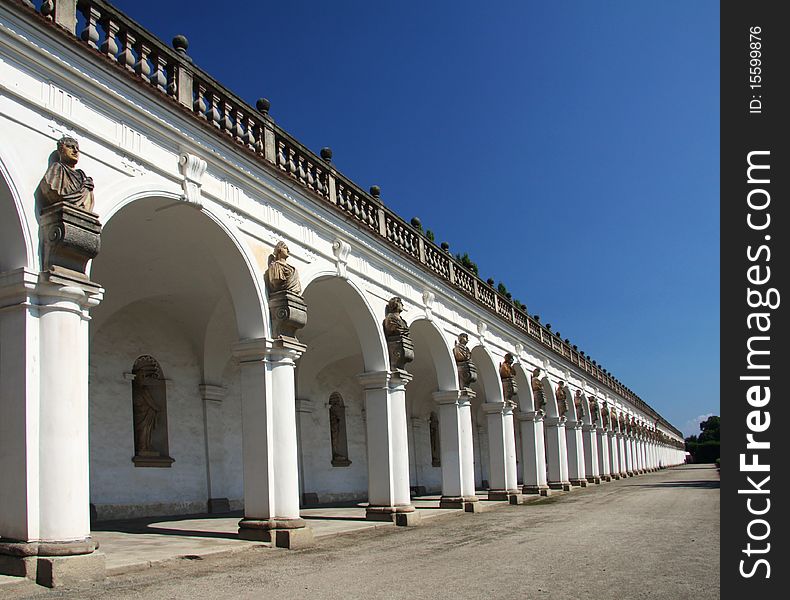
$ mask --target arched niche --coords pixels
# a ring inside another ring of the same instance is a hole
[[[332,453],[331,463],[333,467],[347,467],[351,465],[351,461],[349,457],[346,424],[346,407],[341,394],[338,392],[334,392],[330,395],[328,404],[329,410],[330,436]]]
[[[142,355],[136,359],[132,367],[132,406],[134,445],[135,453],[132,461],[136,467],[169,467],[175,460],[170,456],[169,447],[167,412],[167,392],[165,378],[159,363],[152,355]]]

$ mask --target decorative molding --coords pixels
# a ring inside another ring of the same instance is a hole
[[[179,169],[183,177],[182,184],[184,192],[182,197],[184,201],[197,207],[202,208],[202,195],[201,191],[202,183],[202,178],[207,168],[207,162],[199,157],[190,153],[184,152],[179,156]]]
[[[433,315],[432,313],[435,302],[435,294],[427,288],[425,288],[422,293],[423,306],[425,311],[426,318],[431,321],[433,320]]]
[[[348,243],[339,238],[336,238],[332,245],[332,252],[335,257],[338,276],[345,279],[348,279],[348,274],[347,269],[348,259],[351,247]]]
[[[226,395],[227,390],[223,386],[208,384],[199,384],[199,388],[201,399],[205,401],[217,402],[218,403],[223,401]]]

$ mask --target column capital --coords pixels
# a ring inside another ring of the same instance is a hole
[[[597,432],[598,428],[596,425],[589,424],[591,425],[585,424],[582,425],[582,430],[585,431]]]
[[[514,414],[519,421],[525,421],[542,422],[546,416],[541,408],[537,411],[529,411],[525,412],[521,411]]]
[[[390,376],[390,371],[372,371],[358,374],[357,379],[361,386],[366,390],[379,389],[387,389]]]
[[[505,411],[508,405],[506,402],[484,402],[481,406],[484,413],[488,414],[492,414],[499,413],[504,414]]]
[[[308,348],[304,345],[291,339],[278,338],[276,339],[262,338],[242,340],[232,346],[232,353],[241,363],[252,362],[257,362],[267,360],[279,360],[285,358],[296,360]]]
[[[447,404],[458,404],[464,394],[458,390],[440,390],[432,393],[432,397],[435,403],[440,405]]]
[[[545,420],[546,425],[550,426],[561,427],[565,428],[566,424],[565,417],[546,417]]]

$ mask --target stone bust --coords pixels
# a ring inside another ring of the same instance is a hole
[[[388,341],[392,338],[404,337],[409,338],[410,334],[408,325],[401,315],[404,309],[402,300],[398,297],[394,297],[389,300],[386,309],[385,318],[383,324],[384,333]]]
[[[385,313],[385,318],[382,324],[387,343],[391,368],[396,369],[403,369],[407,363],[414,359],[414,352],[408,325],[401,315],[404,309],[402,299],[398,297],[393,297],[388,302]]]
[[[43,208],[61,202],[67,202],[85,211],[92,212],[94,204],[94,184],[92,178],[88,177],[82,170],[75,168],[80,156],[78,141],[72,137],[64,136],[57,143],[57,150],[58,160],[50,165],[40,182],[39,187],[44,204]]]
[[[458,370],[461,387],[467,388],[473,383],[477,381],[477,374],[476,367],[472,361],[472,355],[467,345],[469,339],[467,333],[460,333],[453,349],[453,353]]]
[[[576,408],[577,420],[581,421],[585,413],[582,400],[582,395],[581,390],[576,390],[574,398],[575,408]]]
[[[285,291],[296,295],[301,296],[302,291],[298,273],[295,267],[287,263],[289,252],[288,246],[282,240],[275,245],[272,253],[269,258],[269,264],[266,273],[266,281],[269,293],[273,293]]]
[[[542,371],[540,367],[536,367],[533,371],[531,378],[531,385],[535,407],[535,411],[542,411],[546,402],[543,388],[541,380],[541,373]]]
[[[506,353],[503,361],[500,365],[500,377],[502,381],[503,390],[506,401],[511,401],[518,391],[515,379],[516,374],[513,366],[514,362],[514,356],[510,353]]]
[[[560,381],[557,387],[556,392],[556,397],[559,415],[561,417],[565,417],[568,409],[567,400],[567,389],[564,381]]]

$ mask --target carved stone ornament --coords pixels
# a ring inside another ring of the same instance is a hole
[[[599,406],[597,402],[594,398],[589,402],[590,408],[590,415],[592,424],[597,424],[599,420],[600,414]]]
[[[183,199],[188,203],[198,207],[202,207],[202,178],[207,168],[207,162],[199,157],[185,152],[179,156],[179,169],[183,177],[182,184],[183,192]]]
[[[575,409],[576,409],[577,420],[581,421],[585,414],[582,399],[582,395],[581,390],[576,390],[574,398]]]
[[[453,352],[457,367],[459,378],[459,384],[462,389],[468,388],[477,381],[477,369],[472,359],[471,352],[467,346],[469,337],[466,333],[461,333],[458,337]]]
[[[568,409],[567,400],[567,389],[564,381],[560,381],[557,388],[555,393],[557,402],[559,415],[561,418],[565,417]]]
[[[426,316],[427,320],[432,320],[432,313],[435,302],[435,294],[427,288],[422,291],[422,298]]]
[[[403,310],[403,303],[401,298],[397,297],[393,297],[389,301],[386,308],[386,315],[382,325],[387,343],[390,361],[390,365],[392,369],[404,369],[405,365],[414,359],[414,353],[413,346],[407,322],[399,315]]]
[[[506,353],[503,361],[500,365],[500,377],[502,382],[503,392],[506,401],[513,403],[513,399],[516,395],[518,390],[515,378],[514,357],[511,353]]]
[[[295,267],[287,263],[289,252],[287,245],[281,241],[276,244],[268,260],[269,265],[265,275],[265,279],[269,301],[269,307],[272,320],[274,337],[284,337],[296,339],[295,332],[307,324],[307,306],[303,299],[298,273]]]
[[[338,238],[332,243],[332,251],[336,260],[336,267],[338,276],[346,279],[348,278],[347,267],[349,253],[351,248],[348,243]]]
[[[541,368],[537,367],[533,370],[531,378],[531,386],[533,395],[535,412],[539,411],[543,412],[546,402],[545,395],[542,384],[541,377]]]
[[[94,204],[94,182],[80,169],[75,168],[80,155],[77,141],[70,137],[62,137],[57,144],[57,160],[51,164],[40,181],[38,191],[41,208],[40,235],[43,244],[42,270],[68,281],[89,283],[85,273],[87,262],[97,256],[100,248],[101,224],[97,215],[91,212]]]

